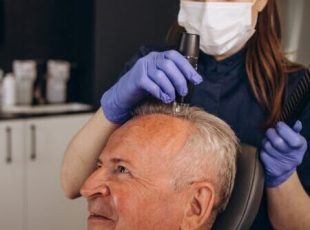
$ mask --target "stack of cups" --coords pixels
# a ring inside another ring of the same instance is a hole
[[[66,101],[67,82],[70,76],[70,64],[69,62],[63,61],[49,60],[47,64],[47,101],[50,103],[65,103]]]
[[[16,80],[17,98],[17,104],[22,105],[30,105],[32,104],[33,94],[33,88],[34,82],[37,76],[36,66],[36,62],[32,60],[21,61],[16,59],[13,63],[13,69]]]

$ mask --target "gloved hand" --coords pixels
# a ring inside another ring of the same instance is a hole
[[[271,128],[267,130],[265,139],[263,143],[261,154],[261,159],[264,165],[265,169],[265,183],[266,187],[277,187],[288,179],[296,170],[297,166],[301,164],[305,153],[307,149],[307,141],[300,133],[302,129],[302,124],[299,120],[294,125],[293,129],[283,122],[278,122],[275,128]]]
[[[143,100],[146,96],[150,94],[165,103],[170,103],[175,100],[176,94],[176,90],[180,95],[185,96],[188,92],[186,79],[190,81],[194,84],[198,84],[202,82],[202,78],[179,52],[172,50],[164,52],[153,52],[138,60],[131,70],[121,77],[119,81],[107,91],[104,94],[101,99],[101,104],[106,117],[110,122],[121,124],[130,118],[131,112],[136,105]]]

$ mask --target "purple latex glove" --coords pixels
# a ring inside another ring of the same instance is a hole
[[[263,143],[261,154],[261,159],[264,165],[265,169],[265,183],[266,187],[276,187],[284,182],[295,172],[298,165],[300,165],[307,149],[307,141],[300,133],[302,129],[302,123],[299,121],[297,121],[292,129],[286,123],[282,122],[278,122],[275,128],[268,129],[266,133],[266,137]]]
[[[172,50],[169,51],[161,52],[153,52],[138,60],[134,66],[125,75],[120,78],[118,82],[107,91],[104,94],[101,99],[101,104],[104,112],[107,119],[114,123],[121,124],[128,120],[134,107],[145,98],[149,94],[165,103],[170,103],[175,100],[176,94],[176,90],[180,95],[185,96],[188,92],[186,79],[194,84],[198,84],[202,82],[202,78],[179,52]]]

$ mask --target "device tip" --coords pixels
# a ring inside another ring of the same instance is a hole
[[[190,106],[189,104],[183,103],[174,102],[172,108],[174,116],[175,115],[182,114],[186,114],[188,110],[188,109]]]

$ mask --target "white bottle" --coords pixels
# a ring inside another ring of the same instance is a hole
[[[3,92],[2,87],[2,82],[4,73],[2,69],[0,69],[0,113],[2,110],[2,103],[3,105],[2,100],[2,90]]]
[[[16,83],[14,75],[11,73],[8,74],[7,73],[3,80],[3,84],[2,89],[3,89],[2,96],[2,100],[3,106],[12,106],[16,104]]]

